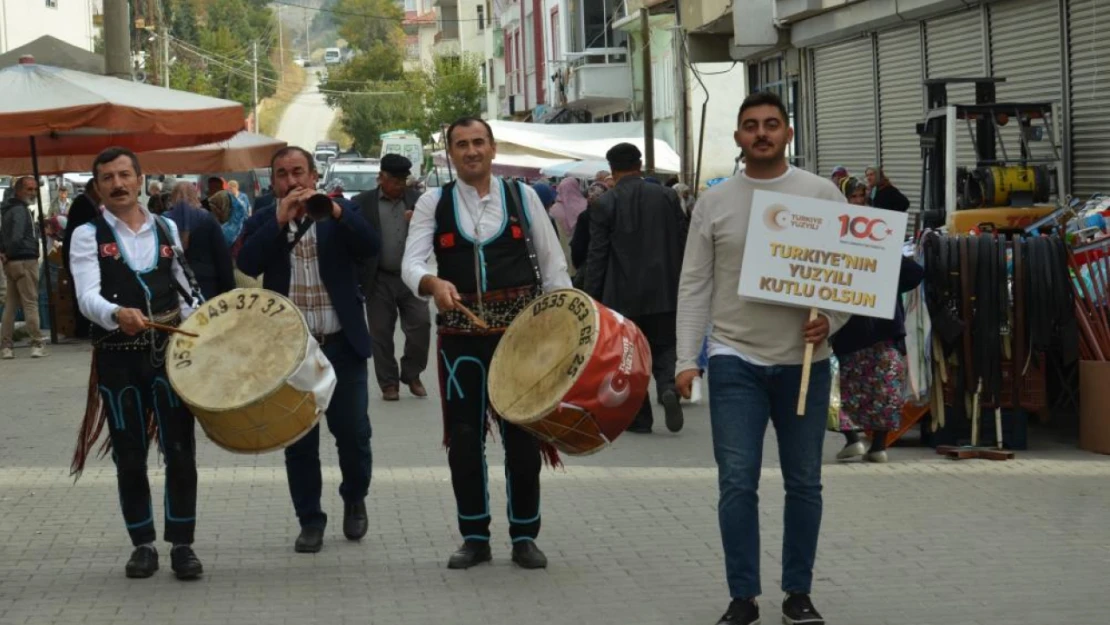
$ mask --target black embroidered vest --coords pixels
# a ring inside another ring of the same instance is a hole
[[[502,230],[485,244],[476,247],[474,231],[466,232],[459,226],[456,183],[452,182],[444,186],[436,211],[436,224],[434,248],[438,269],[438,277],[453,283],[461,295],[478,293],[478,272],[481,276],[481,292],[486,293],[507,289],[536,285],[535,273],[529,259],[519,215],[528,218],[525,210],[508,191],[506,183],[498,179],[496,183],[501,184],[502,205],[499,209],[503,220]],[[476,272],[475,253],[479,254],[480,263]]]
[[[180,305],[179,295],[174,284],[172,242],[164,240],[156,224],[152,226],[157,240],[157,250],[153,263],[147,260],[142,268],[134,269],[128,264],[123,246],[118,243],[113,229],[101,215],[94,222],[101,279],[100,294],[108,301],[125,308],[136,308],[147,314],[152,313],[157,317],[177,310]],[[93,323],[89,331],[94,345],[125,344],[149,344],[143,337],[144,333],[134,337],[128,336],[118,331],[109,331]]]

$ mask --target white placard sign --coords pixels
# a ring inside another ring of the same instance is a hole
[[[891,319],[894,315],[907,215],[903,213],[831,201],[758,190],[754,193],[738,292],[741,297],[781,304],[843,312],[864,316]]]

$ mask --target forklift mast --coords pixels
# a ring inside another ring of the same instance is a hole
[[[921,214],[927,225],[938,220],[943,223],[945,189],[946,119],[942,116],[931,119],[925,124],[918,124],[918,133],[921,138],[922,156],[925,162],[922,174]],[[996,84],[1005,82],[1005,78],[995,77],[963,78],[929,78],[923,82],[926,89],[927,111],[942,109],[949,105],[948,85],[975,84],[975,104],[992,104],[996,102]],[[992,120],[984,116],[976,121],[976,152],[980,161],[975,164],[996,161],[996,130]]]

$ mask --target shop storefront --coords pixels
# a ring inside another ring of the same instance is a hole
[[[1110,0],[999,0],[952,11],[952,3],[936,2],[936,12],[919,14],[910,19],[872,21],[885,24],[869,28],[851,20],[829,18],[833,12],[865,11],[868,0],[793,23],[793,51],[749,60],[752,90],[773,86],[775,80],[762,80],[768,60],[799,54],[798,88],[791,90],[799,135],[797,163],[826,176],[839,164],[860,175],[868,165],[881,164],[889,177],[917,206],[921,191],[922,166],[920,144],[915,128],[925,112],[925,79],[987,76],[1006,79],[996,85],[998,102],[1051,102],[1056,108],[1056,143],[1060,147],[1065,192],[1082,198],[1110,189],[1110,118],[1102,101],[1110,84],[1110,54],[1101,43],[1098,15],[1110,16]],[[957,132],[957,155],[961,162],[974,162],[975,152],[968,131]],[[962,84],[949,89],[950,102],[974,103],[974,87]],[[1052,145],[1047,135],[1030,136],[1031,152],[1049,153]],[[1001,129],[1003,143],[1017,144],[1016,127]]]

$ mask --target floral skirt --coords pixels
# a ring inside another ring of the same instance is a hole
[[[860,429],[886,431],[898,429],[904,400],[903,394],[907,368],[905,358],[897,348],[895,341],[887,341],[839,358],[840,409],[839,418],[840,431],[847,431]]]

